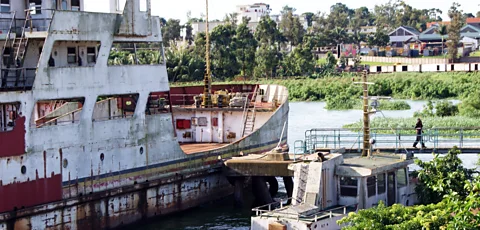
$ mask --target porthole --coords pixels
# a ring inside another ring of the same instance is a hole
[[[68,160],[67,159],[63,159],[63,168],[67,168],[68,164]]]
[[[100,158],[101,161],[104,161],[104,155],[105,154],[101,153]]]
[[[22,166],[21,168],[21,172],[22,174],[26,174],[27,169],[26,166]]]
[[[143,147],[140,147],[140,154],[143,154],[144,151]]]

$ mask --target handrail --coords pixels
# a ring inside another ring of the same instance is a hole
[[[25,38],[25,31],[27,27],[28,23],[29,20],[32,24],[32,22],[30,18],[30,10],[27,10],[26,13],[26,17],[20,40],[19,45],[17,48],[17,51],[15,55],[15,61],[17,61],[20,50],[20,49],[22,46],[23,42]],[[31,24],[30,28],[32,29],[33,26]],[[23,64],[23,59],[22,62]]]
[[[319,210],[319,211],[309,215],[302,215],[298,213],[284,211],[287,206],[283,206],[283,201],[293,200],[293,198],[289,198],[285,200],[283,199],[278,202],[268,204],[252,209],[256,217],[260,216],[264,216],[264,215],[269,213],[274,214],[281,214],[283,218],[293,218],[297,220],[304,219],[310,219],[316,222],[320,219],[327,217],[332,218],[334,214],[338,214],[336,211],[342,211],[340,214],[343,215],[348,215],[347,208],[355,208],[356,210],[358,204],[346,205],[331,209],[325,210]],[[280,209],[272,209],[272,207],[278,207],[280,205]],[[264,208],[269,208],[267,209]]]
[[[361,151],[361,139],[363,139],[362,128],[348,129],[336,129],[315,129],[307,130],[303,141],[297,141],[294,150],[296,154],[301,154],[303,148],[303,153],[310,153],[318,148],[333,149],[344,148],[352,150],[356,149]],[[429,147],[435,151],[439,148],[451,148],[455,146],[462,148],[480,148],[480,127],[441,127],[437,128],[423,129],[422,139]],[[412,128],[399,128],[395,129],[387,128],[372,128],[370,137],[376,141],[374,148],[394,148],[395,151],[402,150],[406,147],[411,147],[418,136]],[[383,133],[379,131],[390,131]]]

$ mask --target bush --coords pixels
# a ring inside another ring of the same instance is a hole
[[[463,101],[459,106],[460,115],[470,117],[476,118],[480,118],[480,91],[476,92],[465,99]]]
[[[444,100],[442,101],[430,101],[425,105],[423,110],[419,112],[414,112],[414,117],[440,117],[455,116],[459,114],[459,108],[451,102],[449,101]]]

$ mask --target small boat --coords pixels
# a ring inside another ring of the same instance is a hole
[[[416,180],[409,171],[409,166],[415,163],[413,153],[393,154],[374,152],[372,148],[376,141],[369,138],[369,117],[373,112],[369,108],[369,99],[376,101],[380,97],[368,97],[368,85],[374,84],[367,82],[367,73],[364,73],[362,84],[364,92],[364,121],[363,148],[362,153],[352,154],[347,154],[345,149],[331,149],[328,153],[308,144],[302,147],[307,155],[302,158],[311,160],[292,164],[288,167],[294,171],[294,184],[293,195],[288,199],[252,209],[255,213],[251,220],[251,230],[278,229],[288,230],[299,229],[341,229],[337,222],[349,213],[374,207],[381,202],[388,206],[395,204],[401,204],[407,206],[417,204],[417,196],[415,192]],[[286,207],[283,203],[292,203]],[[374,110],[378,103],[373,103]]]

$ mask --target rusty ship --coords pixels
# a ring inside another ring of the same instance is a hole
[[[162,41],[160,18],[151,14],[150,0],[127,0],[122,13],[94,13],[84,11],[84,0],[1,0],[0,36],[2,47],[0,85],[0,230],[19,229],[113,229],[151,218],[185,210],[233,194],[232,181],[223,174],[224,160],[243,154],[249,154],[267,151],[287,142],[288,112],[288,91],[284,86],[251,84],[211,85],[208,69],[205,79],[205,86],[181,87],[170,87],[167,74]],[[126,54],[132,61],[126,61],[114,55]],[[140,60],[139,56],[149,60],[149,64]]]

